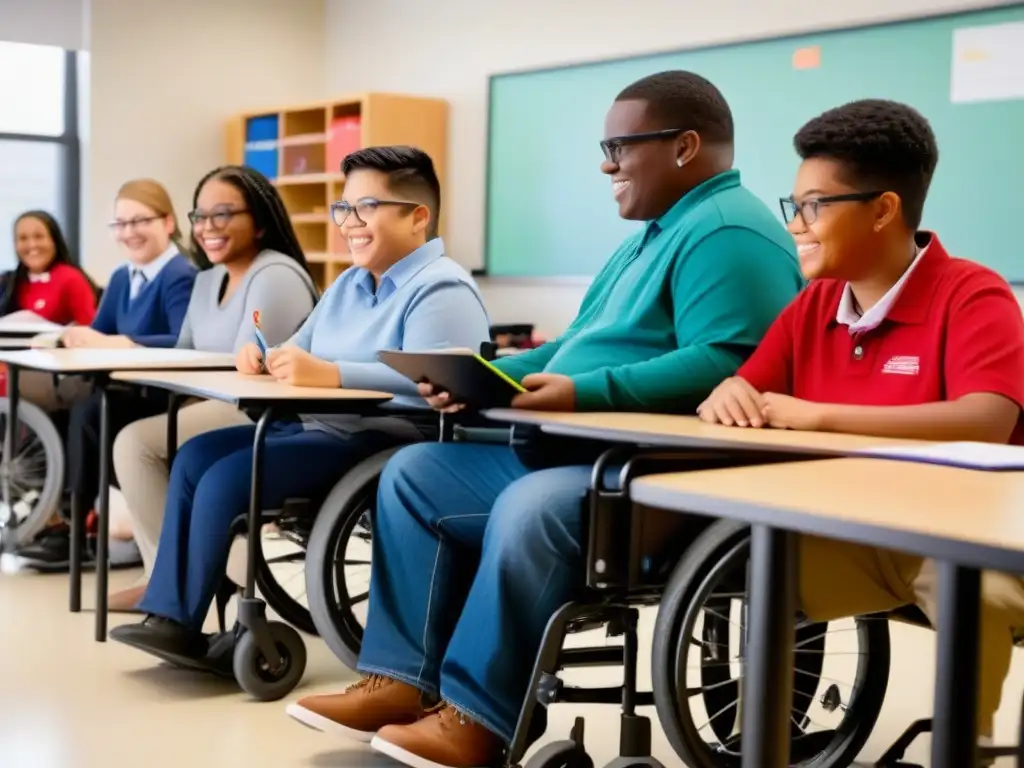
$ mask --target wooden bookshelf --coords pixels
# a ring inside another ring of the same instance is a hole
[[[400,144],[416,146],[432,157],[444,197],[447,142],[447,103],[439,99],[379,93],[369,93],[319,102],[247,112],[233,117],[227,125],[226,150],[227,163],[248,165],[264,173],[278,188],[320,289],[325,289],[350,264],[346,244],[329,216],[329,204],[341,198],[345,182],[340,170],[341,158],[350,151],[361,147]],[[444,216],[439,220],[439,233],[444,234]],[[442,212],[448,208],[442,200]]]

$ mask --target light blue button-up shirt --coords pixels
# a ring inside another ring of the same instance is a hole
[[[382,275],[378,285],[366,269],[353,267],[347,270],[331,285],[313,311],[289,342],[320,358],[334,362],[340,370],[342,383],[345,388],[383,391],[395,394],[392,405],[403,407],[426,407],[413,382],[377,360],[377,352],[385,349],[413,351],[457,347],[478,350],[481,343],[489,340],[489,320],[478,288],[467,271],[445,255],[445,247],[441,238],[435,238],[396,263]],[[368,427],[352,417],[324,415],[305,419],[309,425],[345,433]]]

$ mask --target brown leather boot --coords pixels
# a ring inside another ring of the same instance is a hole
[[[286,713],[298,721],[316,730],[336,734],[368,744],[378,730],[387,725],[412,723],[426,715],[428,710],[424,705],[424,694],[413,686],[377,675],[366,677],[339,694],[317,695],[305,697],[287,706]]]
[[[466,715],[449,704],[441,704],[427,716],[409,725],[390,725],[381,728],[370,744],[373,749],[413,768],[485,768],[496,764],[504,746],[501,739],[483,726],[474,722]]]

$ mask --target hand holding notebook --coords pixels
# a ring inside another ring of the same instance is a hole
[[[479,409],[498,407],[509,407],[514,396],[526,391],[523,387],[482,357],[469,350],[448,350],[410,352],[386,350],[378,354],[379,360],[416,383],[430,383],[435,390],[449,393],[451,403],[461,403]]]

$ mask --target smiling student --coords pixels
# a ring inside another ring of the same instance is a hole
[[[927,120],[909,106],[888,101],[868,100],[847,104],[810,121],[794,137],[802,161],[792,196],[781,201],[809,287],[782,313],[752,357],[699,406],[700,417],[707,422],[746,427],[775,427],[918,439],[1024,444],[1024,318],[1007,281],[985,266],[949,255],[935,233],[918,231],[926,196],[938,159],[937,143]],[[800,596],[804,613],[815,622],[884,611],[917,602],[933,623],[936,618],[936,574],[934,563],[917,557],[830,540],[802,536],[800,547]],[[1003,683],[1009,669],[1014,627],[1024,626],[1024,588],[1019,578],[997,573],[984,574],[978,728],[982,739],[990,738]]]
[[[345,178],[343,199],[331,206],[335,223],[341,228],[354,264],[336,280],[299,330],[288,342],[263,356],[256,344],[243,345],[236,358],[241,373],[258,374],[264,364],[277,381],[299,387],[343,387],[392,392],[395,405],[424,408],[415,384],[375,359],[380,349],[421,350],[452,347],[476,348],[489,339],[489,327],[481,296],[468,272],[446,256],[444,242],[436,236],[441,189],[431,160],[424,152],[408,147],[372,147],[347,155],[342,168]],[[110,637],[160,657],[199,657],[212,653],[211,663],[230,666],[231,634],[212,645],[201,629],[228,559],[230,523],[248,509],[254,425],[215,430],[195,437],[182,446],[172,468],[165,515],[155,564],[139,608],[148,615],[141,623],[115,628]],[[270,508],[290,497],[314,497],[327,491],[350,467],[384,448],[422,438],[418,430],[408,421],[381,411],[379,416],[306,416],[299,422],[275,422],[267,428],[264,461],[275,470],[264,474],[263,501]]]
[[[369,612],[358,666],[366,678],[341,694],[310,696],[288,706],[287,714],[312,727],[360,740],[409,765],[461,768],[493,764],[512,736],[545,627],[555,610],[578,595],[585,542],[579,507],[590,481],[594,452],[541,443],[531,455],[508,445],[432,443],[405,447],[390,460],[381,478],[374,524]],[[723,378],[733,374],[801,286],[792,241],[771,211],[743,186],[734,159],[734,118],[721,92],[703,77],[683,70],[647,76],[619,92],[605,118],[601,168],[621,218],[645,224],[617,248],[586,294],[576,319],[561,337],[534,350],[500,359],[495,365],[530,391],[516,397],[514,407],[553,410],[692,410]]]
[[[214,169],[200,180],[193,195],[193,208],[189,213],[196,253],[204,256],[214,265],[197,276],[176,348],[236,354],[254,339],[253,313],[260,311],[262,332],[270,345],[282,343],[297,330],[316,303],[318,294],[286,209],[276,187],[259,172],[242,166],[226,166]],[[133,536],[147,576],[153,565],[167,498],[170,469],[167,464],[167,414],[163,413],[137,421],[124,428],[115,440],[112,454],[115,474],[127,504]],[[231,404],[205,400],[180,407],[177,417],[179,445],[199,434],[230,426],[251,424],[251,420]],[[146,588],[144,583],[111,594],[108,608],[113,611],[132,611]]]
[[[17,268],[1,277],[3,287],[0,296],[0,314],[5,315],[15,312],[26,310],[59,325],[89,325],[95,316],[97,300],[95,287],[73,258],[57,221],[48,212],[35,210],[23,213],[15,220],[14,231],[15,250],[18,260]]]
[[[61,334],[62,345],[73,348],[173,347],[178,337],[198,270],[187,256],[169,193],[161,184],[149,178],[129,181],[120,188],[114,202],[114,217],[109,226],[127,262],[113,271],[91,326],[72,326]],[[66,444],[67,462],[66,484],[85,515],[93,506],[98,490],[99,421],[100,397],[80,377],[67,377],[56,391],[70,411]],[[70,531],[62,521],[46,530],[15,553],[24,565],[42,571],[66,571],[70,560]],[[166,393],[111,390],[110,425],[111,439],[125,424],[166,410]]]

